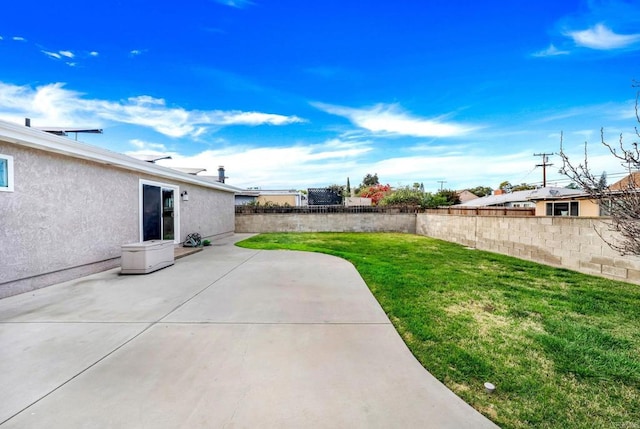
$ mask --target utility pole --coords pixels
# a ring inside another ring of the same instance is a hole
[[[548,162],[549,160],[548,156],[554,154],[552,153],[535,153],[532,155],[542,157],[542,162],[541,164],[537,164],[536,167],[543,167],[543,187],[546,187],[546,167],[549,166],[554,165]]]
[[[440,191],[444,190],[443,189],[443,184],[447,182],[443,180],[440,181],[438,181],[436,182],[440,183]]]

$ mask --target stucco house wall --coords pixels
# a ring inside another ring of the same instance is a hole
[[[115,154],[113,163],[99,162],[54,151],[27,146],[11,136],[42,141],[47,144],[75,147],[80,145],[67,139],[0,122],[0,154],[13,156],[14,192],[0,192],[0,297],[9,296],[118,266],[120,262],[121,244],[140,242],[140,184],[142,179],[178,187],[177,200],[181,191],[188,191],[190,201],[178,201],[180,230],[176,242],[182,242],[188,233],[199,232],[204,238],[233,233],[235,227],[234,196],[233,190],[222,185],[208,185],[191,176]],[[130,166],[115,165],[119,160],[131,162]],[[108,152],[94,147],[99,155]]]
[[[189,201],[180,201],[180,242],[184,241],[189,233],[198,232],[204,238],[215,238],[218,236],[229,234],[234,232],[235,224],[235,199],[233,193],[216,191],[199,186],[185,183],[176,182],[180,187],[180,191],[187,191],[189,197]]]
[[[596,201],[584,198],[577,199],[572,199],[543,200],[536,201],[535,208],[535,216],[546,216],[546,204],[550,202],[566,202],[577,201],[579,205],[578,213],[579,217],[596,217],[600,216],[600,206]]]

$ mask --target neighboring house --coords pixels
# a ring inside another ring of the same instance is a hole
[[[609,190],[614,191],[633,190],[635,191],[640,189],[640,172],[635,172],[628,175],[617,182],[609,186]]]
[[[235,196],[235,205],[239,205],[256,204],[264,206],[266,205],[287,206],[298,207],[306,204],[306,197],[301,191],[291,190],[250,190],[238,191]]]
[[[255,204],[259,195],[259,190],[243,190],[235,193],[235,205],[242,205]]]
[[[607,211],[606,207],[601,206],[600,201],[593,199],[583,191],[575,190],[573,194],[558,194],[535,197],[531,199],[536,203],[536,216],[569,216],[590,217],[607,216]],[[635,172],[608,187],[609,191],[615,193],[630,189],[634,190],[640,186],[640,172]]]
[[[566,216],[595,217],[601,215],[598,202],[591,199],[582,191],[576,190],[576,193],[571,195],[548,195],[531,198],[536,207],[535,216]]]
[[[563,197],[583,194],[583,191],[565,188],[555,187],[545,187],[532,190],[517,191],[509,193],[505,193],[498,190],[492,195],[479,198],[463,203],[456,205],[464,207],[483,207],[532,208],[537,207],[536,200],[543,200],[549,198]]]
[[[463,190],[461,191],[457,191],[458,197],[461,203],[462,204],[480,198],[478,196],[467,190]]]
[[[281,206],[292,206],[296,207],[306,205],[306,196],[301,191],[291,190],[260,190],[256,202],[261,205],[267,205],[271,204]]]
[[[23,126],[0,121],[0,297],[23,292],[118,266],[120,262],[121,245],[153,239],[173,240],[176,245],[184,241],[187,234],[197,232],[203,237],[211,238],[232,233],[235,227],[234,194],[239,189],[134,158]]]

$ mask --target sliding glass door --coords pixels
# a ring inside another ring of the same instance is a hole
[[[140,204],[141,208],[141,241],[154,240],[170,240],[175,241],[178,237],[178,212],[176,196],[178,195],[178,187],[151,182],[141,181],[141,200]]]

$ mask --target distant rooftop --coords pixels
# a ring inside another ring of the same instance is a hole
[[[581,190],[557,187],[544,187],[531,190],[518,191],[496,195],[487,196],[471,200],[457,205],[457,206],[472,207],[499,206],[504,205],[508,203],[523,202],[542,199],[550,199],[575,195],[582,195],[585,193]]]

